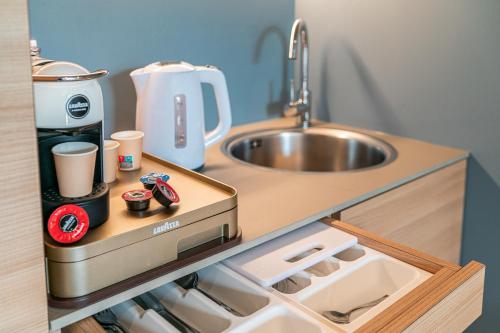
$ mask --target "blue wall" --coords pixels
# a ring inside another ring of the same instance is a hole
[[[105,105],[105,131],[108,136],[113,131],[133,128],[135,121],[135,91],[128,75],[131,70],[159,60],[183,60],[198,65],[211,64],[220,67],[226,75],[232,107],[234,125],[266,119],[278,115],[288,77],[285,58],[286,38],[293,19],[294,0],[210,0],[162,0],[78,0],[74,1],[56,0],[30,0],[30,21],[32,38],[36,38],[43,55],[48,58],[76,62],[91,70],[99,68],[108,69],[112,74],[101,81]],[[209,129],[217,123],[214,102],[209,89],[204,89],[207,93],[206,103],[209,115],[206,122]]]

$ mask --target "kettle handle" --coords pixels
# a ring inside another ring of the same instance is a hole
[[[205,134],[205,146],[206,148],[222,140],[229,131],[231,127],[231,112],[230,103],[227,86],[224,74],[220,70],[213,66],[197,66],[196,69],[199,73],[201,83],[207,83],[213,86],[216,102],[218,114],[219,122],[215,129]]]

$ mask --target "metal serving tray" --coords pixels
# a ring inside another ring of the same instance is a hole
[[[141,170],[126,172],[120,172],[117,179],[110,187],[110,216],[107,222],[91,231],[78,243],[70,245],[64,245],[54,242],[47,233],[45,237],[45,246],[51,306],[59,307],[78,307],[93,302],[154,278],[180,267],[223,250],[238,243],[241,237],[237,223],[237,193],[235,189],[218,181],[144,153]],[[166,173],[171,177],[169,182],[176,190],[180,198],[180,204],[166,209],[152,198],[150,209],[144,212],[129,212],[121,196],[124,191],[142,188],[139,177],[153,171]]]

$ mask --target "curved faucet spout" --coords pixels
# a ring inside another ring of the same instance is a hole
[[[311,110],[310,105],[309,76],[309,40],[307,27],[305,21],[300,18],[294,21],[291,31],[290,37],[289,52],[288,56],[290,60],[297,60],[297,50],[300,39],[300,56],[301,60],[300,73],[300,88],[298,92],[298,99],[295,99],[295,90],[293,80],[292,81],[290,91],[290,107],[295,108],[296,113],[299,117],[299,125],[304,128],[310,127]]]
[[[306,25],[301,23],[305,22],[300,18],[295,20],[292,26],[290,36],[289,51],[288,55],[289,59],[296,59],[296,53],[299,36],[299,33],[301,25],[307,30]]]

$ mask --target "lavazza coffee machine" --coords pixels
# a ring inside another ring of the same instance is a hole
[[[89,217],[90,228],[96,227],[107,221],[109,214],[109,188],[103,180],[103,100],[101,88],[97,79],[106,75],[107,70],[99,70],[91,73],[81,66],[70,62],[49,60],[40,57],[39,50],[36,46],[32,46],[32,71],[36,125],[37,129],[43,218],[46,223],[51,213],[58,207],[67,204],[74,204],[84,208]],[[92,193],[80,198],[63,198],[59,193],[53,156],[51,150],[55,145],[65,142],[78,142],[89,142],[98,146],[94,174],[94,181]]]

